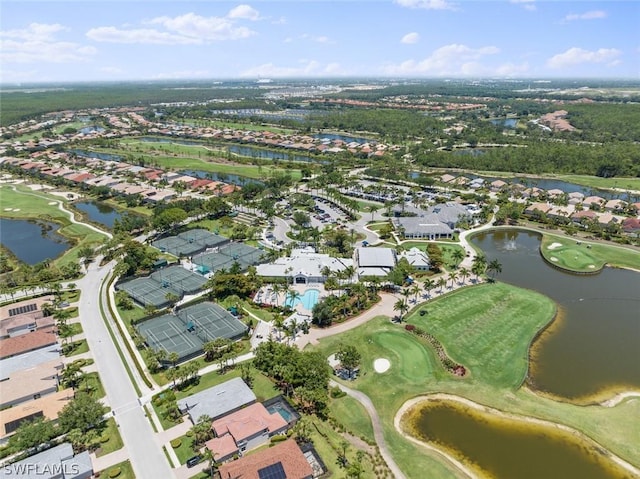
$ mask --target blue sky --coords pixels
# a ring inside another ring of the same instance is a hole
[[[574,77],[640,78],[640,1],[565,1],[517,0],[489,1],[409,0],[327,1],[307,0],[234,2],[218,1],[154,1],[150,0],[66,1],[3,0],[0,9],[0,78],[3,82],[100,81],[169,79],[363,77],[417,77],[421,78],[482,77],[513,77],[536,78]]]

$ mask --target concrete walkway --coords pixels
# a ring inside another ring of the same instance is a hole
[[[375,440],[382,456],[393,475],[397,479],[405,479],[405,476],[399,467],[395,462],[386,444],[380,419],[374,406],[369,397],[363,393],[349,388],[332,380],[329,385],[333,387],[337,386],[348,395],[360,402],[367,411],[371,419]]]
[[[125,447],[106,455],[98,457],[94,453],[90,453],[90,456],[94,471],[102,471],[122,462],[129,460],[129,453],[125,445]]]

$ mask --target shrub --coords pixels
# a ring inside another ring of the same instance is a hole
[[[273,444],[281,442],[287,439],[288,437],[285,435],[276,435],[271,438],[271,443]]]
[[[120,467],[116,467],[116,468],[110,470],[108,474],[109,479],[110,478],[114,478],[118,477],[121,473],[121,469]]]
[[[172,448],[176,449],[180,447],[182,443],[181,439],[179,438],[173,440],[169,443],[171,444]]]
[[[414,331],[416,329],[415,325],[410,324],[406,324],[405,327],[406,330],[409,331]]]

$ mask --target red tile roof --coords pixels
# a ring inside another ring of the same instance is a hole
[[[270,448],[251,454],[232,462],[222,465],[219,469],[221,479],[259,479],[258,471],[264,468],[279,462],[282,464],[287,479],[305,479],[313,477],[313,470],[296,443],[293,439],[289,439]]]
[[[212,422],[212,428],[215,432],[216,436],[220,437],[228,433],[232,435],[236,442],[238,442],[251,437],[266,429],[270,433],[274,433],[281,429],[286,428],[287,423],[280,414],[276,413],[272,414],[260,403],[255,403]]]
[[[210,440],[205,443],[205,447],[213,453],[215,458],[219,461],[225,461],[228,457],[238,453],[238,448],[232,436],[228,434],[218,438],[214,438]]]
[[[3,359],[51,345],[57,343],[57,338],[53,328],[46,328],[25,334],[5,339],[0,340],[0,359]]]

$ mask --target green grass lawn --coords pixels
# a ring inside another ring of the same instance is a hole
[[[135,479],[135,475],[133,469],[129,460],[120,463],[115,465],[101,472],[100,477],[109,478],[109,474],[117,469],[121,471],[119,475],[117,475],[117,479]]]
[[[180,464],[185,464],[187,460],[196,454],[193,449],[193,438],[185,435],[179,437],[181,443],[179,447],[174,449],[175,453],[179,460]]]
[[[548,262],[571,271],[582,272],[596,272],[606,265],[617,267],[624,267],[640,269],[640,252],[632,249],[614,245],[599,243],[593,243],[564,237],[544,234],[541,243],[541,253]]]
[[[79,301],[80,295],[80,290],[74,290],[72,291],[65,291],[61,293],[61,297],[62,301],[65,301],[71,304],[76,302]]]
[[[278,167],[270,165],[248,165],[236,163],[223,163],[214,159],[196,158],[185,156],[167,156],[150,151],[145,154],[137,154],[137,156],[143,156],[149,164],[157,164],[159,167],[177,169],[192,169],[218,173],[233,174],[256,179],[265,179],[277,173],[289,173],[294,180],[301,179],[301,173],[299,169]],[[126,155],[131,153],[131,150],[121,149],[110,149],[98,148],[93,151],[127,156]],[[150,142],[149,145],[154,146]]]
[[[73,343],[69,343],[71,346],[70,350],[63,355],[69,357],[85,353],[89,351],[88,342],[84,339],[79,341],[74,341]]]
[[[640,415],[640,401],[628,401],[614,408],[587,407],[558,402],[535,394],[519,386],[527,368],[527,348],[537,330],[550,320],[555,308],[550,300],[538,294],[504,284],[498,283],[466,288],[426,304],[429,315],[419,316],[419,307],[408,319],[409,323],[420,324],[439,339],[451,357],[469,368],[471,373],[463,378],[457,378],[443,369],[429,345],[384,317],[376,318],[361,326],[337,336],[322,339],[319,345],[311,348],[329,356],[343,344],[354,344],[361,354],[361,376],[346,385],[366,393],[372,400],[380,416],[387,443],[396,461],[409,478],[423,478],[425,470],[434,478],[461,477],[459,473],[444,463],[438,455],[406,440],[394,429],[393,420],[397,411],[406,400],[423,394],[442,392],[459,395],[501,410],[562,423],[581,431],[630,462],[640,465],[640,450],[632,445],[640,443],[640,431],[628,418]],[[354,409],[346,424],[357,435],[367,435],[364,417]],[[391,368],[384,374],[376,374],[372,369],[373,360],[382,357],[391,360]]]
[[[460,262],[454,259],[453,255],[456,250],[459,250],[465,253],[464,248],[457,244],[450,244],[436,243],[440,248],[442,250],[443,258],[446,268],[453,269],[457,268]],[[426,250],[428,243],[426,242],[412,241],[402,243],[402,247],[406,250],[408,250],[414,247],[426,252]]]
[[[640,191],[640,178],[619,177],[610,178],[606,178],[584,175],[556,175],[555,178],[593,188],[610,189],[615,188],[627,190]]]
[[[347,432],[358,435],[367,442],[371,444],[375,444],[373,429],[370,418],[363,406],[356,400],[348,396],[344,396],[340,398],[332,398],[330,402],[329,407],[332,416],[339,421],[343,425]]]
[[[108,438],[108,441],[104,442],[101,442],[100,447],[96,455],[100,457],[115,451],[121,449],[124,445],[114,418],[110,418],[106,421],[106,425],[103,432],[102,431],[102,436]]]

